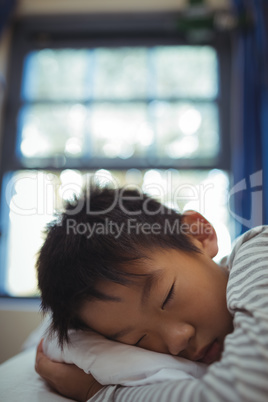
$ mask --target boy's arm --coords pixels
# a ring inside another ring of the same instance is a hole
[[[84,402],[86,401],[98,392],[98,391],[104,387],[96,381],[93,376],[84,372],[84,371],[73,364],[69,364],[54,362],[47,357],[43,352],[42,345],[42,340],[38,346],[36,356],[35,369],[39,375],[43,377],[50,386],[59,393],[77,401]]]

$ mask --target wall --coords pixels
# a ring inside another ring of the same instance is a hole
[[[120,0],[57,0],[18,0],[18,5],[13,18],[22,18],[29,15],[56,14],[65,13],[119,12],[144,12],[148,11],[152,12],[171,11],[179,10],[187,6],[188,0],[138,0],[134,1]],[[23,343],[32,330],[36,328],[41,321],[41,316],[38,311],[38,306],[32,307],[23,306],[23,312],[18,302],[10,308],[4,301],[0,301],[0,363],[19,352]],[[7,65],[9,49],[11,41],[12,28],[6,29],[0,38],[0,72],[5,78],[8,71],[8,65]],[[207,0],[206,3],[212,8],[228,8],[230,5],[230,0]],[[1,146],[1,115],[3,102],[0,95],[0,148]]]
[[[2,309],[0,304],[0,324],[1,328],[0,335],[0,363],[4,362],[4,361],[13,356],[21,351],[21,348],[28,336],[42,321],[42,316],[36,311],[15,311]]]
[[[59,1],[51,0],[19,0],[18,2],[17,15],[26,15],[47,13],[45,14],[62,13],[63,9],[65,13],[94,12],[129,12],[134,11],[139,12],[144,12],[148,11],[152,12],[165,11],[180,10],[183,8],[187,7],[188,0],[137,0],[133,1],[129,0],[78,0],[75,1],[71,0],[57,0]],[[215,9],[229,8],[232,0],[204,0],[208,7]]]

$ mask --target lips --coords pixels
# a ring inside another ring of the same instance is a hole
[[[217,339],[212,342],[212,343],[208,345],[199,352],[194,360],[197,361],[207,364],[210,364],[218,360],[220,360],[219,359],[221,355],[222,349],[221,345]]]

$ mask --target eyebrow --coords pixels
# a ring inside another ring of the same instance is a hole
[[[148,274],[144,282],[141,296],[140,301],[140,306],[143,307],[148,301],[150,297],[151,291],[158,281],[162,278],[164,271],[163,269],[158,269],[152,273]],[[129,326],[125,328],[110,335],[105,336],[109,339],[114,340],[116,340],[126,335],[135,329],[135,327],[133,326]],[[122,299],[120,299],[116,301],[122,301]]]

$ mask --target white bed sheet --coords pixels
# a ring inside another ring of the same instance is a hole
[[[36,349],[33,347],[19,354],[0,365],[0,401],[3,402],[49,402],[58,402],[71,401],[71,400],[56,394],[34,370],[35,353]]]

